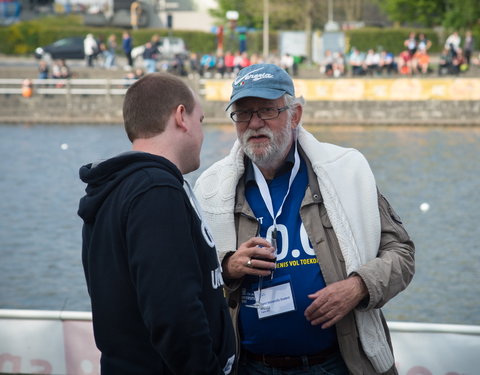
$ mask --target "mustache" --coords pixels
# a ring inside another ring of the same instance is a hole
[[[271,140],[273,139],[273,134],[271,130],[267,128],[263,128],[258,130],[248,129],[246,130],[243,135],[243,139],[246,141],[252,137],[264,136]]]

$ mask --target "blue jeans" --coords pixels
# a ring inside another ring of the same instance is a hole
[[[348,370],[339,352],[321,364],[310,366],[306,366],[289,369],[278,369],[269,367],[258,361],[255,361],[242,357],[239,364],[238,375],[349,375]]]
[[[156,60],[152,59],[144,59],[144,62],[146,70],[147,73],[151,73],[156,72]]]
[[[115,58],[116,58],[115,54],[109,51],[107,51],[105,55],[105,67],[108,68],[112,68],[115,64]]]

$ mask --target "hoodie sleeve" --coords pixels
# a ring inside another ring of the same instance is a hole
[[[199,253],[192,237],[193,212],[186,201],[185,193],[177,188],[168,186],[152,188],[135,199],[129,211],[126,232],[130,272],[138,295],[138,305],[151,338],[153,345],[171,371],[176,374],[222,374],[218,359],[214,352],[209,324],[201,297],[203,283],[201,261],[205,261]]]

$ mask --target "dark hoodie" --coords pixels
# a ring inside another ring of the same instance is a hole
[[[229,373],[235,353],[234,331],[223,294],[219,263],[214,246],[183,185],[183,176],[176,166],[166,159],[149,153],[129,152],[95,165],[87,164],[80,169],[80,179],[88,184],[85,195],[80,201],[78,214],[84,220],[82,258],[88,289],[91,298],[95,341],[101,352],[101,374],[206,374],[211,375]]]

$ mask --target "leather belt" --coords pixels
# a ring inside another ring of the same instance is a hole
[[[332,357],[339,350],[337,344],[335,346],[313,355],[303,356],[274,356],[258,354],[247,351],[245,350],[241,353],[247,357],[247,358],[258,362],[262,362],[263,364],[273,368],[282,369],[290,369],[300,367],[316,365],[323,363]]]

